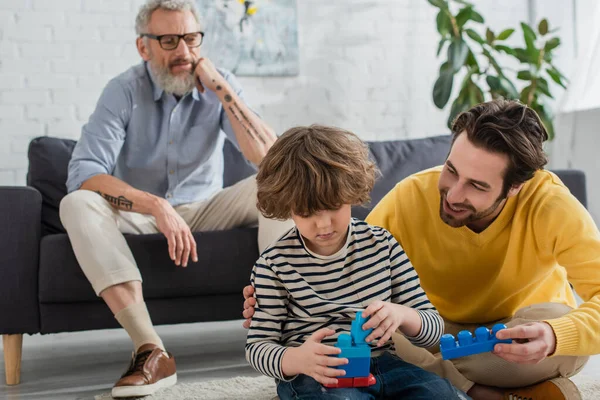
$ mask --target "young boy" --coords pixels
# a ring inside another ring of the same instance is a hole
[[[435,345],[443,333],[443,321],[421,288],[418,277],[403,250],[388,231],[351,218],[351,206],[367,203],[378,170],[369,159],[367,146],[354,134],[339,129],[314,125],[290,129],[274,144],[262,162],[257,176],[258,208],[267,218],[286,219],[292,218],[296,226],[264,251],[254,267],[251,278],[257,302],[256,309],[247,338],[246,357],[250,364],[261,373],[276,378],[278,394],[282,400],[296,398],[325,399],[349,398],[353,399],[396,398],[446,399],[468,398],[445,379],[399,359],[394,353],[391,335],[398,330],[417,346],[428,347]],[[350,331],[352,318],[361,309],[370,320],[363,325],[364,329],[375,328],[366,341],[373,342],[370,370],[378,382],[371,387],[328,389],[322,385],[335,385],[345,371],[334,368],[347,363],[348,359],[332,357],[341,351],[333,345],[339,333]]]

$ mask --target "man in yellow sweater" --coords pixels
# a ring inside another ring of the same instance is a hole
[[[424,350],[413,346],[399,334],[395,338],[398,355],[405,360],[449,379],[452,383],[475,399],[580,399],[579,392],[568,378],[584,367],[589,355],[600,353],[600,235],[590,215],[555,175],[543,169],[547,161],[542,145],[548,136],[537,114],[518,102],[497,100],[478,105],[458,117],[453,126],[453,143],[445,164],[407,177],[386,195],[366,219],[368,223],[383,227],[391,232],[404,249],[420,277],[421,285],[445,321],[445,332],[456,335],[458,331],[501,322],[510,327],[498,335],[516,340],[511,344],[497,345],[493,353],[485,353],[443,362],[437,349]],[[252,298],[246,300],[244,317],[252,317]],[[570,283],[585,302],[577,308]],[[252,291],[247,287],[244,294],[247,298]]]
[[[446,332],[454,334],[465,328],[471,330],[480,325],[492,326],[497,320],[506,323],[510,328],[498,334],[521,343],[497,346],[493,352],[447,361],[408,345],[403,337],[396,337],[398,355],[409,362],[413,362],[450,379],[456,386],[475,398],[509,398],[511,391],[516,398],[578,399],[577,388],[566,378],[581,370],[589,355],[600,353],[600,234],[590,215],[557,177],[543,168],[547,161],[542,145],[548,135],[536,113],[518,102],[499,100],[478,105],[458,117],[453,126],[453,143],[445,164],[410,176],[402,181],[383,198],[367,218],[367,222],[389,230],[405,250],[420,278],[422,287],[446,322]],[[585,302],[577,309],[570,283]]]

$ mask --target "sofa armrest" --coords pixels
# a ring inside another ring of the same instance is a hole
[[[41,195],[36,189],[29,187],[12,187],[0,186],[0,334],[35,333],[39,332],[40,326],[38,291],[39,252],[41,233],[41,209],[42,199]]]

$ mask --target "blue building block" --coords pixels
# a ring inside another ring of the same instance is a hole
[[[347,358],[350,363],[337,367],[346,371],[344,378],[364,377],[368,377],[370,372],[370,362],[371,350],[369,345],[364,339],[371,333],[373,329],[363,331],[362,326],[369,318],[362,318],[362,311],[359,311],[352,322],[350,334],[345,333],[339,334],[335,347],[341,348],[342,352],[336,357],[343,358]]]
[[[445,334],[441,337],[440,344],[440,349],[443,359],[446,360],[492,351],[495,345],[499,343],[512,343],[511,339],[500,340],[496,338],[496,334],[499,330],[506,329],[505,324],[495,324],[491,331],[485,327],[480,327],[475,330],[475,338],[470,332],[465,330],[458,333],[456,341],[454,336],[450,334]]]

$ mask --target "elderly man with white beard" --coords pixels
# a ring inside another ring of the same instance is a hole
[[[276,139],[275,133],[244,103],[242,88],[230,72],[216,68],[209,59],[199,56],[204,35],[193,0],[148,0],[140,9],[136,20],[137,48],[143,61],[110,81],[105,88],[74,150],[69,166],[67,185],[69,193],[60,204],[61,220],[70,238],[77,260],[96,293],[105,301],[117,320],[130,336],[134,346],[134,355],[129,368],[113,388],[113,397],[131,397],[147,395],[176,382],[175,358],[167,351],[152,324],[142,293],[142,277],[123,234],[163,233],[167,240],[169,255],[176,266],[187,267],[189,261],[198,262],[197,247],[192,231],[221,230],[257,224],[259,228],[258,246],[260,251],[290,227],[290,223],[267,220],[259,216],[256,206],[256,184],[254,175],[228,188],[223,188],[223,147],[225,139],[231,141],[251,163],[258,165]]]

